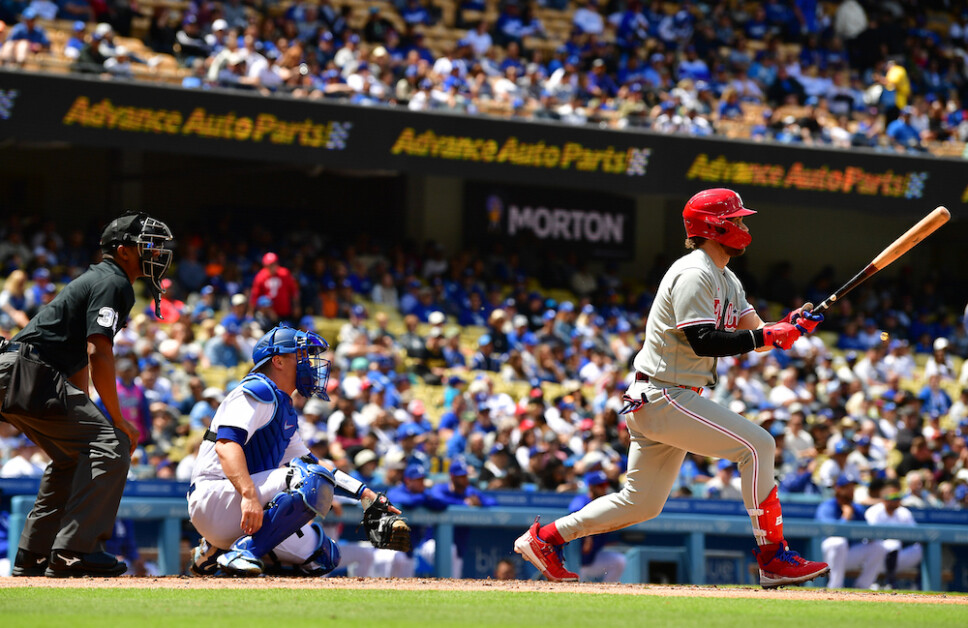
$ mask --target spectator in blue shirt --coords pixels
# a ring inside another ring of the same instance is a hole
[[[201,399],[194,404],[191,409],[189,414],[190,420],[190,426],[192,430],[206,429],[210,426],[218,407],[224,399],[224,392],[218,387],[211,386],[203,390],[201,394]]]
[[[499,372],[502,366],[500,360],[494,355],[493,348],[493,340],[489,334],[484,334],[479,338],[478,343],[479,347],[477,352],[471,359],[471,370],[483,370],[495,372]]]
[[[427,8],[421,4],[419,0],[408,0],[406,7],[401,12],[401,16],[406,23],[412,25],[432,25],[434,22]]]
[[[0,64],[14,63],[20,66],[25,64],[29,55],[49,50],[50,42],[44,29],[36,24],[37,12],[29,6],[21,14],[22,21],[12,28],[0,51]]]
[[[471,484],[469,476],[469,466],[460,456],[451,461],[449,472],[450,482],[433,485],[430,491],[433,498],[450,506],[491,507],[496,505],[497,501],[492,497],[485,494]],[[469,548],[469,540],[470,528],[465,526],[456,526],[454,530],[454,551],[452,572],[455,577],[463,577],[463,562]]]
[[[848,570],[860,569],[861,573],[854,582],[854,588],[869,589],[884,565],[886,551],[882,543],[865,540],[849,542],[845,537],[826,537],[822,543],[824,561],[831,565],[827,586],[831,588],[840,588],[844,586],[845,575]],[[834,496],[820,504],[816,513],[816,519],[822,523],[867,522],[864,516],[865,508],[852,500],[857,483],[855,479],[841,473],[834,485]]]
[[[223,325],[222,333],[212,338],[205,344],[204,352],[211,366],[221,366],[229,368],[234,368],[247,359],[238,342],[239,327],[234,321]]]
[[[892,142],[892,145],[899,151],[923,151],[925,147],[921,144],[920,133],[909,123],[913,109],[909,106],[905,106],[900,112],[898,118],[891,122],[887,127],[885,132]]]
[[[626,560],[624,554],[602,549],[611,540],[609,534],[596,534],[581,539],[581,577],[584,582],[590,579],[600,579],[605,582],[619,582],[626,565]],[[610,480],[602,470],[594,470],[586,473],[584,477],[584,482],[588,490],[585,494],[576,496],[569,505],[569,512],[577,512],[586,506],[595,499],[611,492]]]
[[[389,577],[414,577],[419,561],[423,570],[434,564],[435,543],[433,526],[421,526],[411,524],[411,538],[413,550],[409,553],[397,552],[390,550],[377,550],[374,559],[374,574]],[[409,513],[418,508],[425,508],[432,511],[441,511],[447,509],[447,504],[427,490],[425,467],[418,464],[409,464],[404,470],[402,483],[387,490],[387,498],[395,505]]]

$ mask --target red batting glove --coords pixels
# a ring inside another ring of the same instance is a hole
[[[803,333],[812,333],[820,323],[824,320],[824,316],[822,314],[809,311],[801,313],[799,317],[794,322],[797,328]]]
[[[802,308],[798,308],[791,311],[782,319],[778,322],[784,323],[795,324],[802,315]]]
[[[789,323],[779,322],[772,325],[765,326],[762,331],[764,336],[764,346],[770,345],[785,350],[789,350],[797,339],[801,336],[801,332],[796,326]]]

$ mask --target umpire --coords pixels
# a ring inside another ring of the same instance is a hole
[[[138,428],[123,419],[117,395],[112,338],[123,327],[134,302],[133,281],[147,276],[157,309],[162,279],[170,264],[172,252],[165,246],[173,239],[167,225],[142,213],[126,213],[108,224],[99,242],[104,258],[70,283],[9,342],[0,338],[0,418],[16,426],[43,449],[51,459],[43,477],[35,504],[26,521],[12,572],[14,576],[118,576],[126,570],[125,564],[103,551],[103,542],[111,536],[133,450],[137,444]],[[108,413],[106,417],[88,396],[88,372]]]

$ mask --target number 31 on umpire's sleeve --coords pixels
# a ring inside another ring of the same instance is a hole
[[[111,329],[113,333],[116,332],[116,327],[118,319],[118,314],[114,309],[104,306],[99,311],[99,315],[96,321],[100,326]]]

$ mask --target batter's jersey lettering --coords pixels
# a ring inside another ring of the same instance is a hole
[[[716,358],[697,356],[687,339],[684,330],[690,326],[714,325],[717,330],[735,331],[741,318],[755,309],[748,302],[742,285],[731,270],[718,268],[704,251],[696,250],[676,260],[661,281],[648,318],[643,346],[634,359],[635,370],[648,375],[658,383],[696,387],[712,386],[716,383]]]

